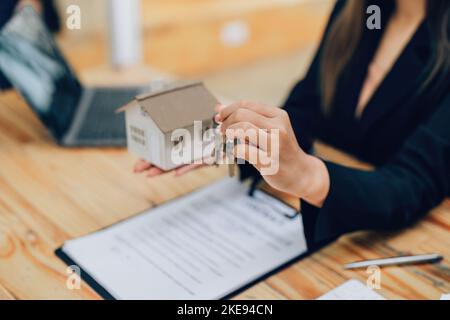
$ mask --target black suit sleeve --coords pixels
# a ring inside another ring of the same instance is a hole
[[[330,192],[322,208],[318,209],[302,201],[302,213],[306,237],[310,248],[331,240],[345,233],[360,230],[393,230],[405,227],[415,222],[450,195],[450,93],[428,122],[420,127],[406,142],[402,149],[390,163],[374,171],[368,172],[349,168],[326,162],[331,180],[331,187]]]

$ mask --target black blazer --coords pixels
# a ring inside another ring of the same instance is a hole
[[[418,94],[431,53],[429,21],[424,21],[370,101],[360,119],[355,119],[355,111],[368,67],[374,56],[384,30],[365,30],[360,45],[350,63],[339,80],[331,114],[325,117],[321,110],[319,78],[319,66],[323,43],[320,47],[305,78],[294,87],[284,106],[288,113],[299,143],[304,150],[310,152],[314,140],[319,139],[376,166],[376,171],[366,172],[326,162],[331,180],[330,192],[322,208],[316,208],[302,200],[302,215],[308,246],[312,249],[330,241],[348,232],[370,229],[381,230],[392,230],[410,225],[450,195],[450,79],[447,72],[442,74],[441,86],[433,85]],[[391,1],[379,1],[383,13],[382,22],[386,23],[394,8]],[[241,178],[258,177],[257,170],[245,164],[241,169]],[[330,24],[341,9],[345,1],[339,1],[331,15]]]

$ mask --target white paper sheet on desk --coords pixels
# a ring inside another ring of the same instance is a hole
[[[316,300],[384,300],[384,298],[376,292],[366,286],[356,279],[353,279],[346,282],[325,294]]]
[[[118,299],[212,299],[221,298],[233,292],[306,252],[306,246],[301,219],[298,215],[293,220],[285,217],[295,215],[295,210],[261,191],[257,191],[254,198],[247,196],[247,187],[233,179],[225,179],[188,195],[87,236],[67,242],[63,247],[63,251],[112,295]]]
[[[440,300],[450,300],[450,294],[442,294]]]

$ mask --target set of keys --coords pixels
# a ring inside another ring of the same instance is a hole
[[[218,166],[221,162],[222,158],[225,162],[227,159],[229,177],[234,177],[236,172],[236,160],[233,153],[234,147],[237,140],[227,140],[226,135],[221,135],[218,129],[218,125],[214,120],[215,132],[215,142],[212,154],[213,154],[215,161],[215,165]]]

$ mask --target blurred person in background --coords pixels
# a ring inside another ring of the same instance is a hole
[[[47,26],[51,31],[56,32],[60,30],[60,21],[53,0],[0,0],[0,29],[4,26],[13,15],[15,10],[25,5],[32,5],[38,13],[42,14],[42,15]],[[5,89],[11,88],[11,86],[0,71],[0,90]]]
[[[450,0],[349,0],[337,2],[316,55],[304,79],[294,87],[282,109],[268,106],[256,102],[242,101],[226,106],[218,106],[216,119],[221,125],[222,134],[228,129],[261,129],[258,139],[264,139],[271,134],[271,129],[278,129],[280,133],[279,168],[277,174],[263,176],[264,180],[274,188],[299,198],[301,202],[301,214],[308,246],[312,251],[344,234],[359,230],[396,230],[414,223],[450,195]],[[317,138],[375,166],[374,172],[349,168],[314,157],[313,143]],[[255,154],[270,154],[270,149],[258,144],[259,140],[249,141],[235,146],[235,157],[251,161]],[[367,11],[368,5],[378,5],[381,10],[381,29],[366,28]],[[265,166],[257,161],[241,166],[241,179],[252,178],[256,181],[261,178],[259,171]],[[135,164],[135,172],[144,172],[150,177],[165,173],[160,169],[142,160]],[[201,165],[192,164],[176,169],[176,174],[181,175]],[[226,134],[229,139],[235,138],[232,131]]]

